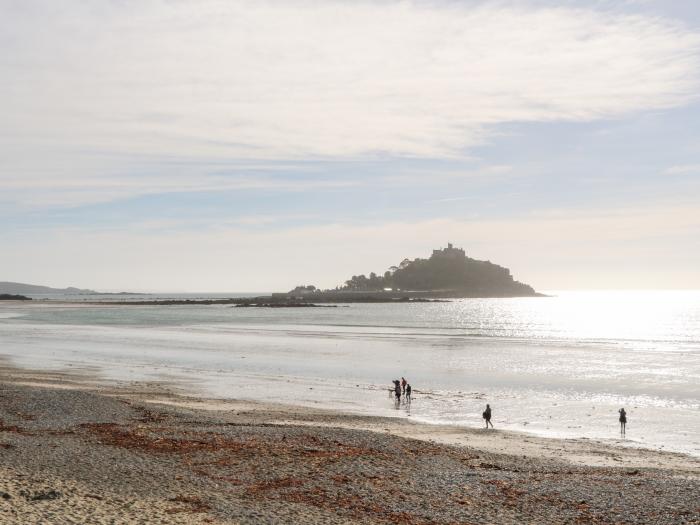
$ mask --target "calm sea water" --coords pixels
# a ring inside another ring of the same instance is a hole
[[[341,305],[336,308],[294,309],[235,308],[228,306],[133,306],[46,302],[31,304],[0,304],[0,354],[21,366],[51,368],[88,368],[104,380],[168,380],[200,395],[240,398],[337,408],[360,413],[406,417],[429,422],[469,426],[481,426],[480,414],[487,402],[492,405],[496,427],[552,436],[619,440],[617,410],[625,406],[629,420],[625,444],[680,451],[700,456],[700,292],[553,292],[554,298],[466,299],[442,303]],[[396,410],[388,395],[390,380],[404,375],[414,387],[414,403]]]

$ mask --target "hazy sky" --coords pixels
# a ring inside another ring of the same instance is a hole
[[[379,272],[407,257],[427,256],[432,249],[453,241],[474,257],[507,265],[516,277],[540,290],[584,288],[700,288],[700,3],[695,0],[560,1],[302,1],[134,0],[110,1],[0,0],[0,280],[103,289],[198,291],[281,291],[302,283],[333,287],[353,274]]]

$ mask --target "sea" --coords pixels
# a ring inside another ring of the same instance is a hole
[[[481,415],[487,403],[492,407],[495,428],[552,437],[601,440],[624,445],[680,452],[700,457],[700,291],[548,291],[547,297],[450,300],[446,302],[382,304],[347,304],[318,308],[239,308],[229,305],[138,306],[119,304],[124,301],[163,298],[222,298],[243,294],[44,296],[28,303],[0,302],[0,357],[17,366],[48,370],[81,371],[101,382],[168,381],[189,394],[210,398],[232,398],[334,409],[359,414],[399,417],[436,424],[478,428],[484,424]],[[404,377],[413,387],[413,402],[396,406],[389,394],[392,380]],[[625,439],[619,434],[618,409],[625,407],[628,420]]]

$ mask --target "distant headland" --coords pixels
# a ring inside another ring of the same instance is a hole
[[[40,295],[52,294],[71,295],[81,295],[96,294],[97,292],[87,289],[81,289],[73,287],[63,288],[62,289],[45,286],[13,282],[0,282],[0,293],[7,294]]]
[[[0,294],[5,295],[28,295],[53,297],[94,296],[109,296],[132,295],[145,295],[141,293],[129,292],[101,292],[89,289],[83,289],[74,287],[60,288],[55,288],[47,286],[22,283],[12,282],[0,282]]]

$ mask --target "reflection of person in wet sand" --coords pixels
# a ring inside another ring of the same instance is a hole
[[[620,430],[622,436],[626,435],[626,423],[627,421],[626,412],[624,408],[622,408],[618,410],[619,414]]]
[[[486,423],[486,428],[488,429],[490,423],[492,429],[493,428],[493,424],[491,422],[491,409],[489,404],[487,404],[485,410],[482,415]]]

